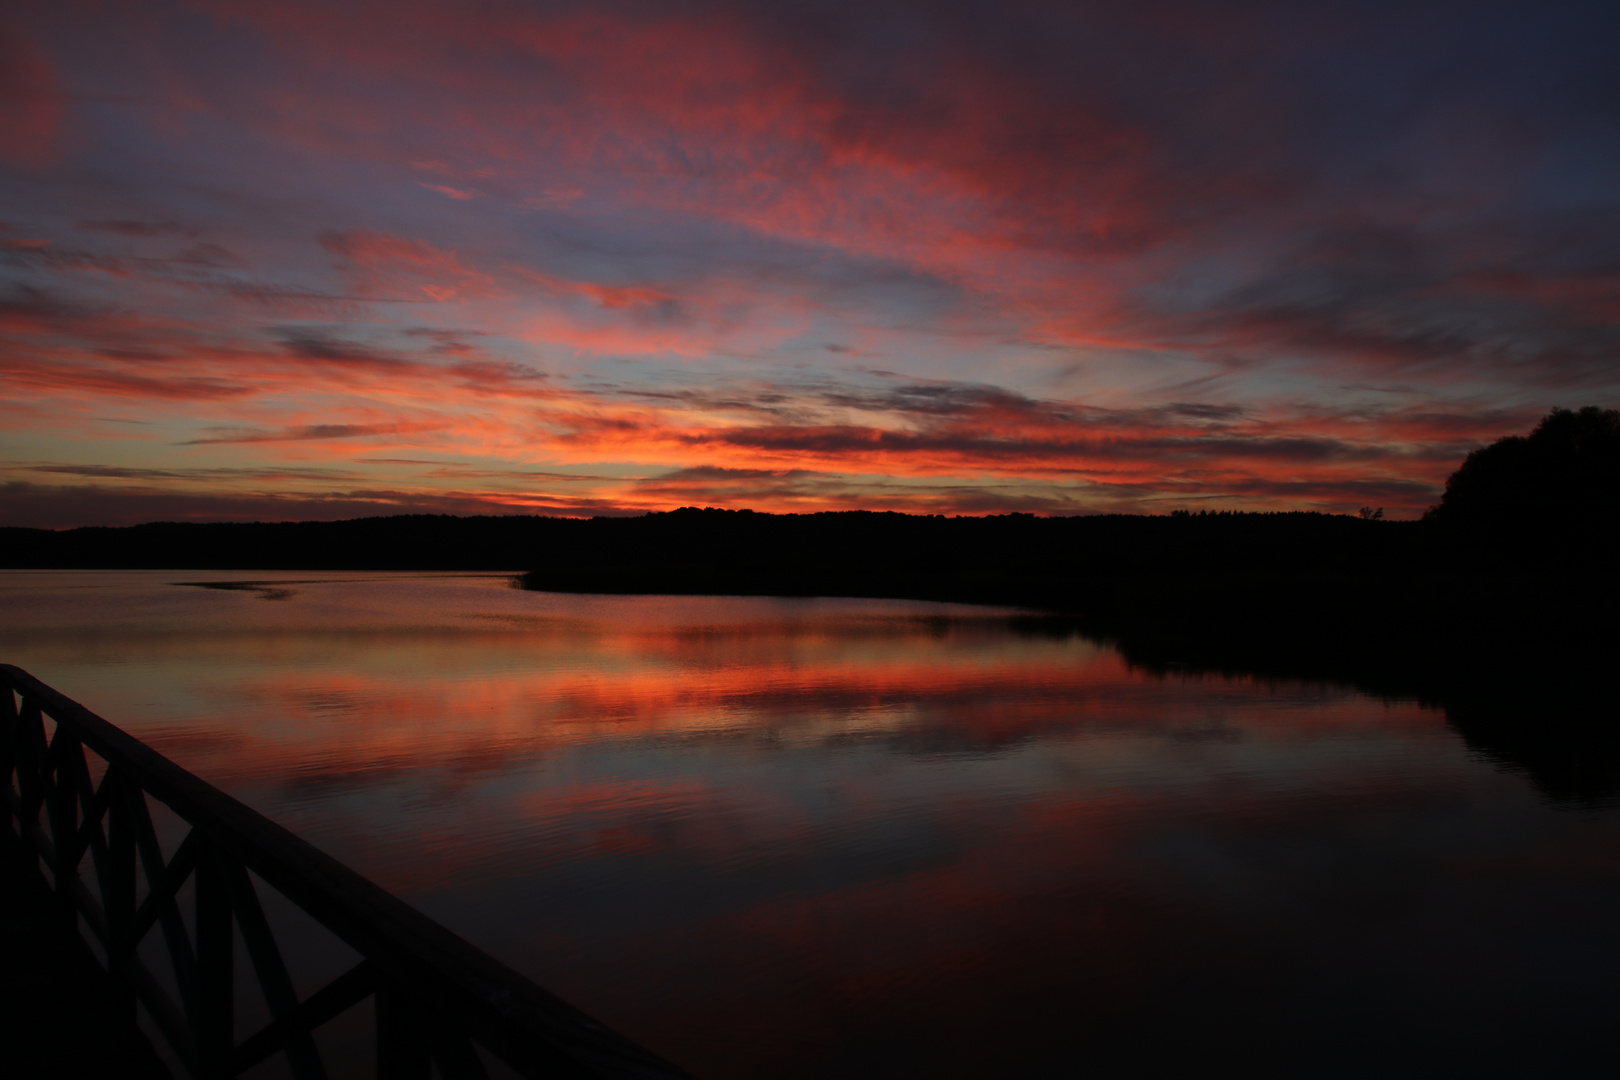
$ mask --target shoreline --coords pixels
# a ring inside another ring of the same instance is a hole
[[[980,604],[1029,609],[1049,626],[1109,641],[1142,667],[1330,680],[1382,694],[1437,701],[1521,701],[1549,695],[1589,702],[1578,711],[1620,720],[1620,691],[1605,677],[1620,640],[1620,577],[1597,543],[1551,545],[1534,537],[1460,538],[1425,522],[1383,521],[1310,513],[1039,518],[1024,514],[951,518],[857,511],[801,515],[691,509],[634,518],[456,517],[418,515],[333,522],[222,524],[168,523],[66,531],[0,528],[0,566],[17,569],[352,570],[499,572],[526,565],[524,588],[571,593],[675,595],[835,596]]]

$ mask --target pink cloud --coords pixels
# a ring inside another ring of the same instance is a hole
[[[468,201],[478,197],[476,192],[456,188],[444,185],[438,185],[422,183],[420,186],[443,195],[456,201]]]
[[[345,260],[342,266],[355,290],[364,295],[419,292],[438,302],[450,300],[486,297],[493,294],[493,279],[488,275],[463,266],[456,252],[441,249],[425,242],[366,231],[325,233],[320,239],[321,247]]]
[[[47,167],[57,160],[58,145],[66,116],[66,104],[51,63],[39,46],[16,29],[0,24],[0,162],[35,168]]]
[[[63,180],[0,231],[0,370],[19,395],[0,406],[19,428],[107,440],[95,417],[118,408],[161,421],[177,453],[326,461],[356,453],[401,459],[421,447],[514,463],[611,464],[628,478],[592,498],[760,500],[762,505],[1145,506],[1186,495],[1249,506],[1338,506],[1371,491],[1413,512],[1471,446],[1525,426],[1552,401],[1612,395],[1617,293],[1601,215],[1580,219],[1550,241],[1491,184],[1459,201],[1364,180],[1422,170],[1383,146],[1430,145],[1404,127],[1361,142],[1322,101],[1276,93],[1276,66],[1306,68],[1268,20],[1163,7],[898,8],[809,19],[793,6],[469,8],[418,1],[338,4],[227,0],[193,20],[170,20],[163,4],[95,10],[116,55],[75,34],[71,4],[0,41],[0,152]],[[130,147],[128,180],[74,195]],[[252,56],[252,63],[199,62],[198,42]],[[119,101],[117,119],[75,120],[90,101]]]

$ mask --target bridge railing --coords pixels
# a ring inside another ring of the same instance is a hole
[[[0,791],[6,822],[39,853],[58,893],[83,919],[104,953],[110,973],[143,1005],[179,1063],[198,1080],[233,1078],[279,1053],[299,1080],[328,1076],[314,1032],[368,998],[373,998],[375,1073],[382,1080],[427,1080],[436,1068],[443,1080],[482,1080],[489,1074],[478,1048],[523,1076],[671,1080],[688,1075],[603,1026],[262,815],[207,783],[19,668],[0,664]],[[253,879],[254,875],[312,917],[361,956],[358,964],[306,996],[299,996]],[[251,1034],[236,1031],[236,939],[238,932],[271,1021]],[[178,846],[165,856],[148,799],[163,803],[190,828]],[[152,934],[162,938],[164,962],[149,966],[138,948]]]

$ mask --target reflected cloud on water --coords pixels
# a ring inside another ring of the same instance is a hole
[[[1144,663],[1056,621],[1017,612],[884,601],[561,596],[513,591],[499,575],[296,575],[296,593],[266,605],[263,590],[293,589],[295,575],[243,574],[240,588],[176,588],[177,574],[1,574],[4,655],[255,806],[613,1026],[704,1076],[1013,1075],[1082,1060],[1105,1075],[1157,1075],[1224,1054],[1273,1072],[1309,1060],[1318,1074],[1496,1075],[1559,1069],[1600,1045],[1592,1001],[1612,1008],[1620,877],[1601,868],[1620,847],[1620,824],[1605,801],[1614,772],[1584,756],[1574,774],[1470,714],[1338,685]]]

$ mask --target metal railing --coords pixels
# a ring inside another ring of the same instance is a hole
[[[372,996],[376,1075],[383,1080],[427,1080],[435,1066],[444,1080],[487,1077],[482,1050],[524,1076],[671,1080],[688,1075],[596,1022],[272,821],[198,778],[115,726],[12,665],[0,665],[0,770],[6,822],[42,857],[58,895],[76,910],[101,946],[110,972],[145,1009],[180,1064],[198,1080],[232,1078],[281,1052],[299,1080],[327,1077],[315,1030]],[[305,997],[298,996],[250,872],[312,917],[361,956],[358,964]],[[272,1020],[258,1031],[237,1038],[234,963],[237,931]],[[165,858],[147,798],[161,802],[190,827],[180,845]],[[155,930],[161,937],[170,978],[161,980],[137,949]],[[185,918],[180,892],[191,879],[192,918]],[[94,889],[80,874],[88,854]]]

